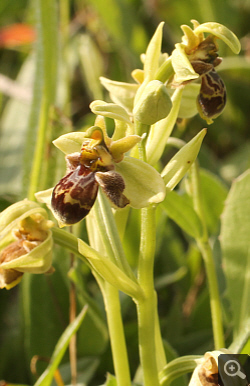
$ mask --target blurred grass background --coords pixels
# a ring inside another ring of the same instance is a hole
[[[57,108],[50,123],[53,138],[72,127],[76,130],[93,123],[94,119],[88,106],[93,99],[109,99],[97,80],[100,75],[116,80],[132,82],[131,70],[142,67],[139,56],[145,49],[159,22],[165,21],[162,51],[170,53],[182,37],[181,24],[190,24],[191,18],[201,22],[214,21],[224,24],[238,36],[243,47],[239,57],[235,56],[222,44],[220,54],[225,58],[219,70],[227,88],[228,102],[224,112],[209,128],[199,159],[201,166],[214,174],[212,179],[218,178],[218,188],[207,199],[216,200],[216,193],[222,204],[228,187],[234,178],[250,167],[250,0],[88,0],[57,0],[60,13],[59,33],[60,61],[67,61],[67,67],[58,78]],[[0,293],[0,378],[11,382],[32,384],[35,378],[30,375],[29,364],[33,355],[38,354],[49,357],[58,338],[68,322],[68,255],[58,247],[55,262],[56,274],[51,278],[28,276],[20,287],[8,292],[3,289]],[[169,360],[178,355],[201,353],[212,348],[212,336],[208,297],[200,255],[194,243],[170,220],[163,214],[159,212],[158,233],[158,244],[155,273],[157,288],[159,292],[159,312]],[[0,0],[0,75],[9,81],[18,79],[20,89],[14,92],[12,87],[5,88],[0,77],[0,209],[24,197],[27,188],[23,182],[23,161],[27,157],[25,144],[32,86],[34,81],[33,38],[32,32],[25,44],[10,41],[6,36],[6,27],[20,22],[33,28],[35,16],[35,1],[20,0],[16,1]],[[79,364],[81,380],[95,386],[104,381],[104,376],[107,371],[113,372],[102,303],[99,292],[86,267],[80,265],[81,274],[84,278],[84,284],[78,283],[78,298],[79,306],[89,300],[85,290],[91,293],[94,304],[92,313],[83,324],[79,334]],[[136,372],[138,362],[136,317],[132,302],[125,296],[121,296],[132,374]],[[207,124],[197,116],[188,121],[177,123],[173,135],[188,140]],[[136,256],[139,241],[135,236],[139,217],[133,213],[127,233],[130,239],[126,248],[131,256]],[[219,246],[216,240],[219,227],[219,211],[213,208],[214,201],[208,201],[207,206],[210,217],[211,232],[215,241],[215,252],[219,258]],[[225,320],[227,339],[231,337],[230,311],[226,307]],[[67,356],[62,370],[66,378],[69,372]],[[64,170],[64,163],[60,160],[56,174],[61,175]],[[209,190],[210,182],[208,173],[204,178]],[[220,283],[222,294],[225,287],[222,275]],[[62,21],[69,20],[69,26]],[[175,272],[174,278],[168,275]]]

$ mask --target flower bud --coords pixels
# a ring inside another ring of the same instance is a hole
[[[47,214],[45,210],[40,208],[38,204],[24,200],[9,207],[0,214],[0,288],[10,289],[20,282],[22,276],[24,272],[37,273],[44,273],[51,270],[52,254],[52,234],[50,229],[53,225],[52,221],[47,220]]]
[[[133,113],[135,118],[142,123],[147,125],[151,125],[164,118],[167,116],[171,109],[172,105],[171,99],[165,86],[163,83],[157,80],[153,80],[147,84],[141,96],[135,105]]]

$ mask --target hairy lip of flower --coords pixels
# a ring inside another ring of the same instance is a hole
[[[87,215],[94,204],[97,196],[99,184],[107,196],[115,207],[124,208],[130,201],[122,194],[125,188],[125,184],[122,177],[118,173],[114,171],[114,164],[111,155],[101,137],[98,138],[99,131],[97,130],[92,133],[92,139],[83,142],[80,154],[68,155],[66,158],[68,165],[68,172],[58,183],[53,190],[52,194],[51,203],[52,210],[59,223],[60,226],[71,225],[81,221]]]

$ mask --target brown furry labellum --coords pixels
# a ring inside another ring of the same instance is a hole
[[[220,115],[224,108],[226,103],[226,89],[224,83],[220,77],[214,69],[201,76],[201,87],[200,92],[197,99],[198,106],[201,116],[209,119],[211,118],[215,118]]]
[[[122,193],[125,188],[125,184],[121,175],[113,170],[114,168],[113,164],[107,165],[103,165],[97,152],[96,158],[91,156],[91,160],[84,153],[75,153],[66,157],[68,164],[68,172],[58,183],[53,189],[51,203],[53,213],[59,222],[61,226],[68,225],[72,225],[82,220],[89,212],[94,204],[97,196],[99,185],[115,207],[122,208],[129,204],[129,200]]]

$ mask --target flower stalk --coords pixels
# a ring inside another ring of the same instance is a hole
[[[145,299],[137,301],[138,324],[139,336],[139,349],[144,382],[144,386],[159,386],[158,371],[156,356],[155,331],[156,309],[156,300],[154,287],[153,274],[155,247],[155,207],[151,207],[141,209],[141,241],[138,268],[138,281],[144,293]]]

